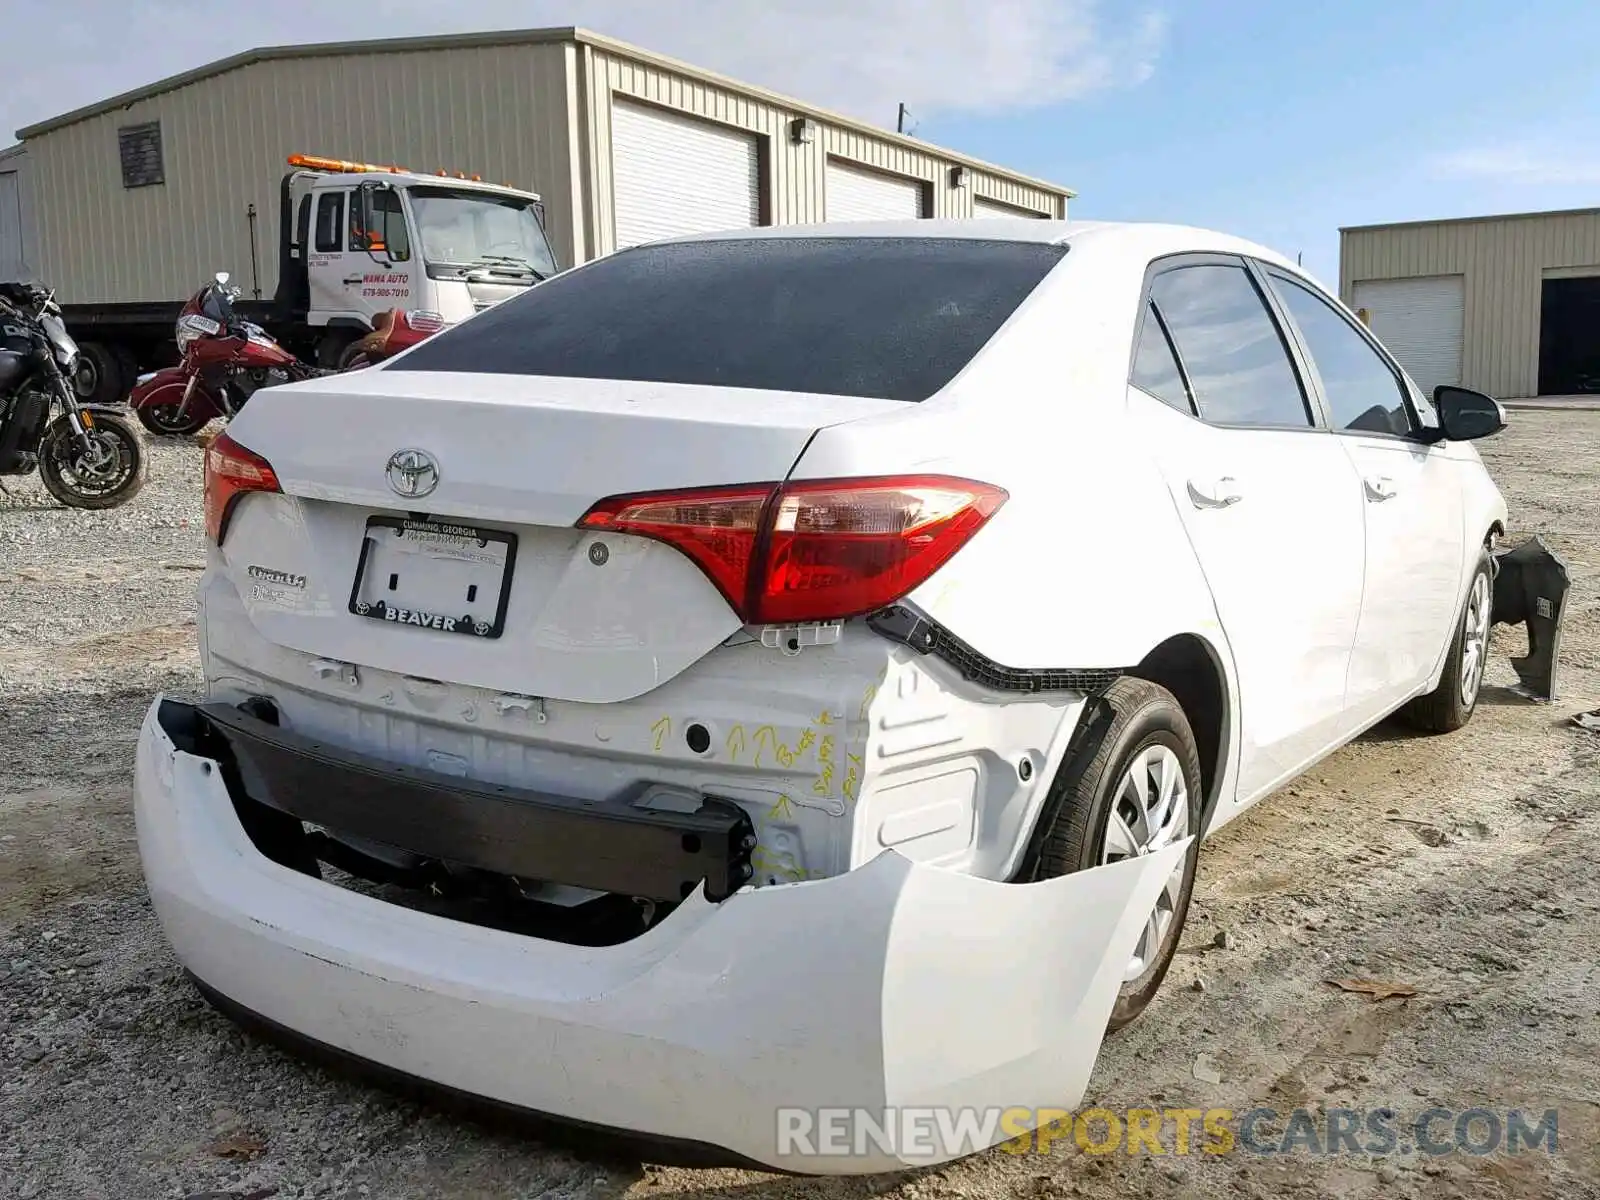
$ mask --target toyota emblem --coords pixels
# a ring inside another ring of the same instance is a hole
[[[389,483],[393,491],[402,497],[417,498],[429,495],[436,487],[440,476],[435,460],[424,451],[409,448],[396,451],[388,461],[386,472]]]

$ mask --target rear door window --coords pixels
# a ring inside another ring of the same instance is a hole
[[[326,192],[319,195],[317,203],[316,218],[315,250],[320,253],[336,253],[341,251],[344,192]]]
[[[782,237],[674,243],[625,250],[549,280],[433,338],[384,369],[611,379],[921,401],[939,390],[969,362],[1066,253],[1066,246],[973,238],[798,238]]]
[[[1155,277],[1149,295],[1163,317],[1190,380],[1201,417],[1209,423],[1247,427],[1310,428],[1314,422],[1282,334],[1245,266],[1210,263],[1178,267]]]
[[[1157,308],[1153,301],[1147,305],[1136,353],[1132,377],[1133,384],[1179,411],[1195,415],[1188,391]]]

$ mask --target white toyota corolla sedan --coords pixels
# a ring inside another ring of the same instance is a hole
[[[805,1172],[868,1172],[955,1154],[869,1141],[834,1153],[789,1134],[825,1108],[884,1113],[1078,1105],[1104,1035],[1149,1006],[1179,943],[1203,837],[1397,709],[1425,732],[1455,731],[1475,710],[1489,641],[1493,544],[1507,511],[1471,442],[1504,426],[1497,401],[1457,387],[1421,393],[1351,313],[1283,257],[1230,236],[1171,226],[925,221],[737,231],[632,248],[560,275],[376,368],[260,392],[206,456],[207,566],[199,587],[204,703],[156,698],[141,733],[135,782],[139,841],[152,901],[176,954],[207,995],[233,1015],[396,1074],[527,1110]]]

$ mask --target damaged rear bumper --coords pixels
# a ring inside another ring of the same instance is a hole
[[[146,879],[161,925],[184,967],[225,1003],[321,1046],[401,1075],[501,1105],[630,1134],[717,1148],[743,1160],[801,1173],[866,1173],[945,1161],[1022,1132],[1014,1122],[980,1124],[984,1111],[1076,1107],[1083,1095],[1123,973],[1149,909],[1188,841],[1151,856],[1040,883],[1002,884],[914,863],[889,850],[853,872],[827,880],[743,890],[715,905],[699,890],[653,929],[619,946],[583,947],[502,932],[402,908],[281,867],[260,854],[241,827],[217,761],[181,751],[163,725],[159,697],[141,728],[134,785],[138,836]],[[979,1111],[960,1144],[869,1138],[831,1155],[825,1142],[784,1137],[821,1110],[853,1109],[891,1129],[896,1110]]]

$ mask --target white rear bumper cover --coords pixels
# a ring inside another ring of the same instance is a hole
[[[494,931],[401,908],[282,868],[258,853],[239,824],[219,773],[209,761],[178,751],[157,721],[159,697],[146,716],[137,751],[135,794],[138,837],[147,884],[162,927],[182,963],[203,983],[236,1005],[311,1040],[408,1076],[526,1110],[641,1135],[709,1145],[778,1169],[808,1173],[866,1173],[937,1162],[983,1146],[882,1149],[870,1140],[842,1155],[813,1154],[779,1136],[783,1110],[1074,1108],[1082,1098],[1121,978],[1149,908],[1187,841],[1150,857],[1035,884],[1002,884],[918,864],[888,850],[860,869],[829,880],[748,890],[714,906],[697,893],[654,930],[620,946],[591,949]],[[991,1123],[995,1142],[1018,1132]]]

